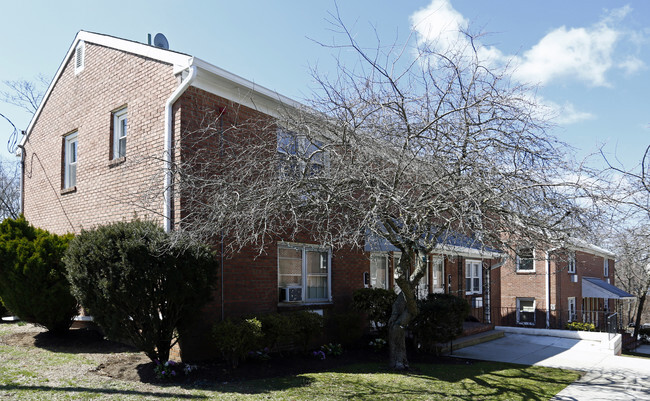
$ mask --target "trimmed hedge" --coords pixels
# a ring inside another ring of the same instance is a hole
[[[178,329],[199,312],[202,305],[209,299],[216,272],[216,262],[210,249],[206,246],[178,238],[172,238],[153,222],[135,220],[131,222],[120,222],[98,227],[94,230],[84,231],[72,240],[64,258],[67,268],[67,276],[71,284],[73,293],[109,337],[116,339],[128,339],[151,359],[163,363],[169,359],[169,351],[176,341]]]
[[[59,236],[31,226],[23,216],[16,219],[5,219],[0,225],[0,297],[7,309],[24,321],[39,325],[58,335],[66,333],[70,327],[78,311],[77,301],[71,294],[69,284],[65,277],[65,269],[62,258],[72,235]]]
[[[417,342],[424,351],[431,352],[437,352],[437,344],[447,342],[452,340],[461,334],[463,330],[463,322],[470,313],[470,308],[468,303],[465,299],[449,294],[429,294],[426,300],[419,301],[418,305],[419,309],[419,313],[409,326],[414,335]]]
[[[386,328],[392,312],[392,306],[398,296],[394,291],[380,288],[361,288],[353,292],[353,304],[354,308],[367,314],[370,321],[375,322],[380,329]]]

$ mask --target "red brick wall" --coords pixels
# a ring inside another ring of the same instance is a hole
[[[177,85],[171,66],[160,62],[86,42],[84,71],[75,76],[73,63],[68,62],[48,98],[25,146],[24,213],[33,225],[58,233],[75,232],[107,222],[132,219],[136,215],[161,221],[163,180],[161,158],[164,140],[164,109],[165,101]],[[109,161],[112,112],[123,106],[128,107],[128,127],[126,161],[113,166]],[[62,194],[62,136],[76,130],[78,134],[78,158],[76,192]]]

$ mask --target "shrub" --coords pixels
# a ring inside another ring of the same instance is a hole
[[[354,311],[343,313],[328,313],[325,320],[325,323],[328,340],[336,341],[346,345],[351,345],[358,341],[363,336],[362,327],[361,328],[362,322],[359,312]]]
[[[262,343],[270,349],[276,351],[290,346],[294,343],[295,329],[291,326],[290,317],[286,314],[273,313],[265,315],[259,317],[263,336]]]
[[[356,309],[365,312],[370,320],[376,323],[379,328],[386,328],[390,318],[392,310],[392,306],[398,295],[393,291],[385,289],[375,288],[363,288],[355,291],[353,295],[353,304]]]
[[[567,323],[566,327],[568,330],[577,331],[595,331],[595,326],[593,323],[573,322],[569,322],[571,323]]]
[[[311,342],[315,340],[317,335],[322,332],[323,324],[323,318],[318,314],[306,311],[279,314],[275,313],[266,315],[259,317],[262,325],[263,343],[272,350],[293,349],[299,348],[303,351],[307,350]]]
[[[33,227],[22,216],[17,219],[5,219],[0,225],[0,297],[7,309],[24,321],[43,326],[55,334],[63,334],[68,330],[77,311],[77,302],[71,294],[69,284],[65,277],[65,270],[62,258],[72,235],[59,236]]]
[[[419,302],[419,313],[409,326],[413,333],[417,342],[424,351],[437,351],[437,344],[450,341],[462,333],[464,320],[469,315],[470,309],[466,300],[450,294],[429,294],[426,300]]]
[[[263,336],[261,328],[262,324],[258,319],[253,318],[239,321],[234,321],[227,319],[214,325],[213,334],[217,348],[221,353],[224,359],[230,363],[232,368],[236,368],[241,360],[243,360],[250,353],[259,348]]]
[[[152,222],[136,220],[131,222],[120,222],[98,227],[94,230],[84,231],[72,240],[64,258],[73,293],[109,337],[116,339],[128,339],[154,361],[166,362],[169,357],[169,350],[177,340],[177,329],[187,322],[209,298],[216,268],[214,257],[207,247],[181,238],[172,238]]]
[[[302,351],[306,351],[308,349],[311,342],[316,339],[317,335],[322,334],[323,324],[323,317],[319,314],[307,311],[291,312],[290,317],[292,325],[296,331],[296,335],[295,340]]]

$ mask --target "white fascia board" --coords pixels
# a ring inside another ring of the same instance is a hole
[[[198,88],[274,117],[279,117],[281,108],[299,109],[305,107],[300,103],[246,79],[197,58],[193,58],[192,64],[198,68],[198,73],[197,78],[192,85]]]
[[[616,255],[612,252],[608,250],[586,242],[582,240],[576,238],[572,238],[568,241],[570,242],[569,249],[576,251],[580,251],[598,256],[609,259],[615,259]]]
[[[80,40],[131,53],[166,63],[187,68],[192,57],[186,54],[176,52],[137,42],[111,36],[93,33],[92,32],[80,31],[75,42],[71,48],[72,51],[76,46],[76,42]]]
[[[38,119],[44,106],[70,58],[72,57],[79,42],[83,41],[89,43],[95,44],[131,53],[156,60],[173,65],[174,69],[174,74],[184,69],[188,68],[192,61],[192,57],[188,55],[158,48],[144,44],[120,38],[83,31],[79,31],[76,36],[60,65],[29,124],[25,134],[21,140],[19,149],[26,143],[35,123]]]
[[[487,251],[476,249],[458,246],[448,245],[443,245],[441,246],[436,246],[433,251],[433,253],[439,253],[445,255],[455,256],[476,258],[485,259],[496,259],[501,258],[506,256],[504,253]]]

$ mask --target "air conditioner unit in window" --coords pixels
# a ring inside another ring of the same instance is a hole
[[[280,288],[280,300],[283,302],[295,302],[302,301],[302,286],[288,286]]]

